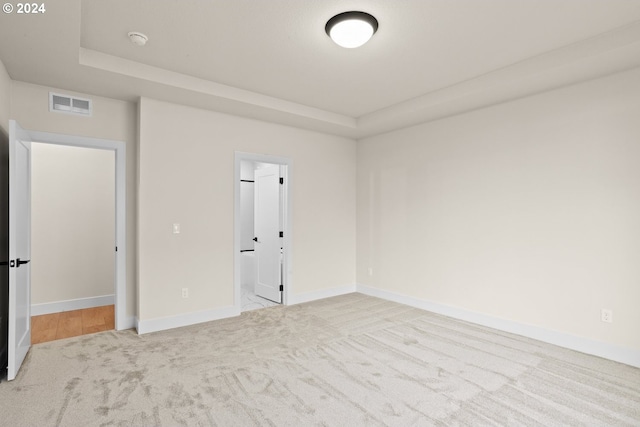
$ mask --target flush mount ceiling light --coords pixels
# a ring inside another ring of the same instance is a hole
[[[334,42],[340,46],[347,48],[355,48],[363,45],[371,38],[378,28],[378,22],[375,17],[367,13],[359,11],[349,11],[337,15],[331,18],[327,23],[325,27],[325,31]]]
[[[128,35],[132,43],[138,46],[144,46],[148,40],[148,38],[145,34],[138,32],[129,32]]]

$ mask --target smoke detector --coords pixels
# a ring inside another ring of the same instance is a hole
[[[148,38],[145,34],[138,32],[129,32],[128,35],[132,43],[138,46],[144,46],[148,40]]]

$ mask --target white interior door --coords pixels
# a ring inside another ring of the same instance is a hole
[[[264,298],[280,303],[282,294],[280,289],[281,279],[281,261],[280,212],[281,201],[280,196],[280,165],[270,165],[264,168],[255,171],[254,196],[254,230],[255,238],[254,251],[256,272],[255,277],[255,294]]]
[[[9,319],[9,336],[7,376],[7,380],[14,380],[31,345],[31,266],[29,262],[31,258],[31,142],[28,132],[24,131],[14,120],[9,123]]]

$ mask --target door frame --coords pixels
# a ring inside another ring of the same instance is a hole
[[[103,139],[45,132],[25,130],[30,135],[32,142],[68,146],[106,150],[115,152],[115,246],[117,250],[115,254],[115,282],[114,286],[115,296],[115,330],[129,329],[131,322],[127,321],[126,310],[127,306],[126,301],[127,285],[126,280],[126,255],[127,251],[126,242],[126,144],[121,141]]]
[[[291,190],[293,178],[293,161],[285,157],[258,154],[236,151],[234,162],[234,254],[234,306],[239,314],[241,310],[241,228],[240,196],[241,162],[245,161],[276,164],[281,166],[281,172],[284,179],[283,190],[283,229],[284,233],[283,242],[283,267],[282,280],[283,284],[282,305],[288,305],[292,287],[292,211],[293,199]]]

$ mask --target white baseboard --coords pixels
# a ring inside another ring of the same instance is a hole
[[[240,315],[240,310],[234,306],[211,310],[207,310],[160,318],[144,320],[136,319],[136,327],[138,334],[143,334],[160,331],[202,323]]]
[[[310,292],[302,294],[296,295],[290,295],[286,305],[293,305],[317,300],[356,292],[356,287],[355,283],[350,285],[342,286],[318,291]]]
[[[115,295],[106,295],[102,296],[76,299],[53,302],[49,303],[33,304],[31,306],[31,316],[55,313],[102,306],[115,304]]]
[[[136,317],[132,321],[133,325],[139,334],[143,334],[171,329],[231,317],[237,316],[241,314],[241,308],[236,306],[232,306],[219,309],[196,312],[161,318],[145,320],[141,320]],[[290,297],[287,305],[293,305],[325,298],[356,292],[356,284],[307,293]]]
[[[457,319],[538,340],[544,342],[622,363],[636,367],[640,367],[640,351],[552,330],[536,326],[499,318],[435,302],[420,299],[364,285],[357,284],[357,292],[418,308]]]

